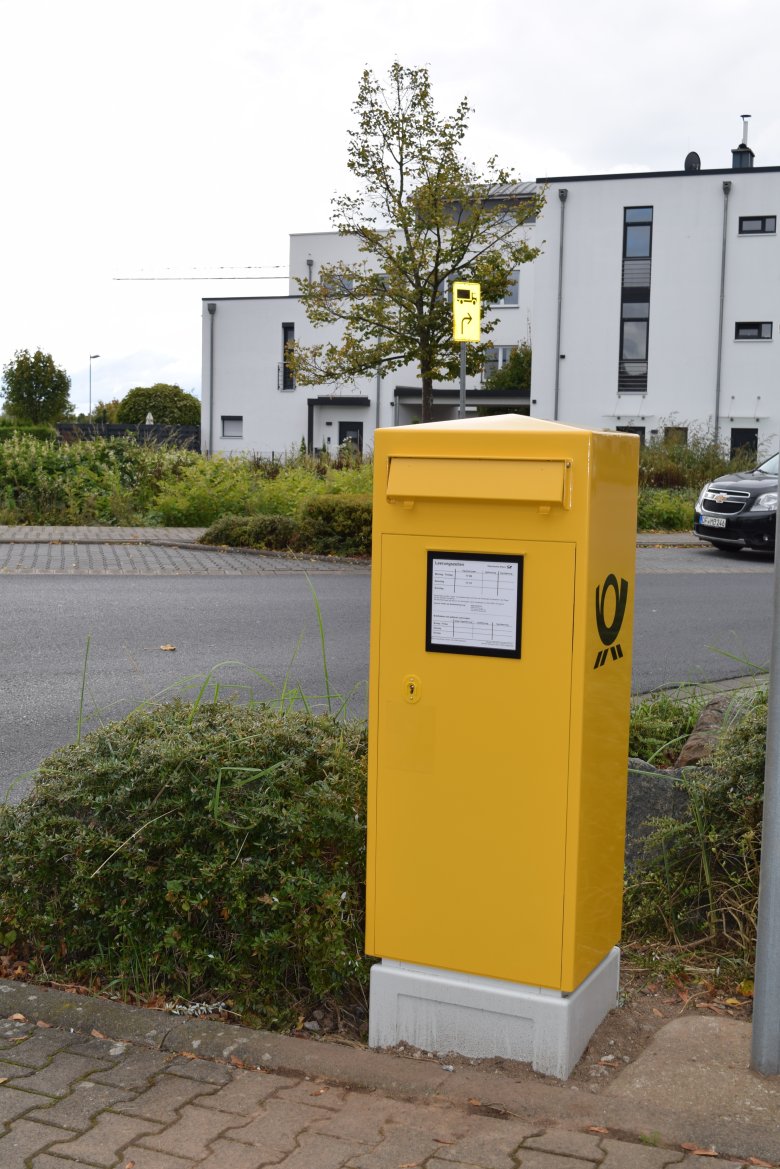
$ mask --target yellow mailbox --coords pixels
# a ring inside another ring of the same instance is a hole
[[[575,991],[610,954],[620,932],[635,549],[638,441],[634,436],[587,430],[511,415],[381,430],[376,433],[369,734],[369,812],[366,951],[390,963],[529,987],[565,997]],[[373,1043],[387,1043],[386,1026],[374,1029]],[[414,1042],[417,1033],[400,1028],[394,1036]],[[559,1075],[570,1056],[549,1065]]]

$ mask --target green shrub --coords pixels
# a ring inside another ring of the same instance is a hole
[[[363,953],[365,834],[365,732],[362,724],[340,724],[327,716],[219,703],[194,707],[173,703],[137,712],[45,760],[32,795],[18,806],[0,808],[0,936],[16,936],[15,951],[29,957],[35,971],[174,996],[228,998],[266,1026],[285,1026],[313,1001],[335,996],[346,1005],[363,995],[368,969]]]
[[[202,459],[200,453],[172,447],[140,446],[130,439],[104,439],[66,444],[36,440],[27,435],[17,435],[0,445],[0,523],[139,524],[153,503],[162,481],[175,479],[189,463]]]
[[[203,544],[278,550],[283,550],[296,547],[298,542],[298,526],[293,518],[282,515],[241,516],[225,515],[211,524],[199,541]]]
[[[57,436],[56,428],[49,424],[28,424],[22,423],[16,424],[2,422],[0,426],[0,443],[6,442],[17,435],[24,435],[36,439],[54,441]]]
[[[694,693],[677,692],[672,694],[661,692],[632,705],[629,735],[629,756],[641,759],[660,767],[673,765],[682,747],[692,731],[704,704],[704,699]]]
[[[308,499],[301,510],[300,529],[301,547],[315,553],[345,555],[368,555],[371,551],[372,502],[370,495],[322,495]]]
[[[672,488],[688,488],[698,491],[708,481],[731,470],[745,470],[756,466],[756,457],[748,451],[740,451],[734,459],[729,456],[728,448],[716,440],[712,432],[693,426],[688,426],[687,442],[675,442],[662,435],[655,438],[641,448],[639,481],[641,487]]]
[[[174,384],[157,383],[149,387],[137,387],[129,391],[117,405],[115,413],[117,422],[129,424],[144,424],[148,413],[152,414],[154,423],[166,425],[199,425],[201,420],[201,402],[197,397]]]
[[[647,858],[631,875],[624,898],[627,936],[644,940],[655,938],[688,946],[698,944],[714,946],[747,965],[754,959],[767,717],[766,694],[758,693],[750,710],[722,732],[709,766],[686,769],[680,782],[688,796],[690,813],[683,821],[661,820],[647,843]]]
[[[694,521],[694,506],[697,496],[697,491],[688,488],[672,489],[662,489],[642,487],[639,492],[637,526],[639,531],[683,531],[692,529]]]

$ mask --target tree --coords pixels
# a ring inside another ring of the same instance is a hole
[[[27,349],[15,352],[14,359],[3,367],[3,384],[4,410],[10,416],[21,421],[36,423],[55,422],[73,413],[73,405],[69,399],[70,379],[65,371],[57,366],[51,356],[38,349],[31,355]]]
[[[489,390],[498,390],[513,389],[529,391],[531,386],[531,371],[532,353],[531,344],[527,341],[523,341],[515,348],[506,362],[501,368],[496,370],[486,381],[485,388]]]
[[[118,422],[118,413],[121,403],[119,399],[114,398],[108,402],[98,401],[93,408],[92,418],[91,421],[98,424],[114,424]],[[90,419],[85,415],[83,421],[90,421]]]
[[[180,425],[199,425],[201,414],[201,403],[197,397],[174,384],[157,383],[149,387],[137,387],[129,391],[121,401],[116,412],[116,418],[119,423],[140,424],[145,422],[147,415],[151,413],[155,424]]]
[[[454,280],[479,281],[485,310],[506,296],[515,268],[538,255],[517,230],[542,209],[544,197],[512,198],[504,186],[515,179],[491,159],[483,176],[459,155],[471,111],[465,98],[450,117],[435,110],[427,68],[407,68],[394,62],[385,88],[368,69],[363,74],[354,108],[357,125],[349,134],[347,166],[358,183],[358,193],[335,198],[333,224],[341,235],[355,237],[364,260],[322,266],[319,282],[299,281],[299,292],[310,322],[316,326],[335,324],[341,326],[341,341],[305,347],[294,344],[287,358],[300,384],[345,383],[378,370],[389,372],[416,361],[422,384],[422,420],[431,419],[434,380],[455,380],[459,370],[459,348],[453,341],[449,284]],[[476,372],[483,367],[485,343],[467,345],[468,370]],[[483,320],[482,333],[488,336],[497,322]]]

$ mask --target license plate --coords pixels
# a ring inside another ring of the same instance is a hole
[[[726,518],[718,516],[701,515],[700,522],[702,526],[707,526],[717,528],[726,528]]]

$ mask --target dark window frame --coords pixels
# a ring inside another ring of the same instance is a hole
[[[636,361],[646,363],[648,359],[649,341],[649,313],[647,317],[639,317],[621,318],[620,333],[620,358],[621,362],[628,363]],[[635,355],[627,356],[624,351],[625,335],[625,328],[627,324],[630,325],[638,325],[642,324],[645,326],[644,345],[644,354],[640,356]]]
[[[617,433],[636,434],[640,440],[640,446],[645,446],[646,442],[646,427],[642,427],[626,425],[625,426],[617,425],[615,429]]]
[[[288,363],[288,346],[293,344],[295,339],[295,326],[293,322],[282,322],[282,390],[293,390],[296,388],[293,372]]]
[[[644,206],[624,207],[622,251],[623,260],[652,259],[653,239],[653,207]],[[647,253],[640,255],[629,255],[627,250],[628,230],[635,227],[649,227],[649,240]],[[646,218],[629,218],[629,213],[647,212]]]
[[[730,457],[734,458],[739,451],[750,450],[757,456],[758,448],[758,427],[732,427],[730,434]],[[737,435],[742,436],[741,440],[736,438]]]
[[[621,301],[618,364],[618,393],[646,393],[649,348],[650,276],[652,263],[654,207],[646,205],[636,206],[624,206],[622,247],[623,281],[621,288]],[[644,357],[625,357],[626,322],[630,324],[644,323]],[[647,255],[638,256],[627,254],[629,231],[637,227],[649,228]],[[631,270],[636,277],[634,261],[647,266],[639,270],[647,281],[633,286],[627,276],[628,265],[634,265]],[[644,313],[626,312],[626,305],[646,306]]]
[[[243,438],[243,426],[244,416],[234,415],[221,415],[221,437],[226,439],[237,438]],[[240,422],[241,426],[241,434],[225,434],[225,424],[231,422]]]
[[[735,340],[762,341],[771,341],[773,338],[773,321],[742,321],[735,323]],[[755,332],[748,331],[753,329]]]
[[[776,234],[777,215],[749,215],[749,216],[739,216],[739,235],[751,235]],[[758,229],[745,229],[745,223],[761,223],[761,225]],[[767,226],[771,222],[772,226]]]

